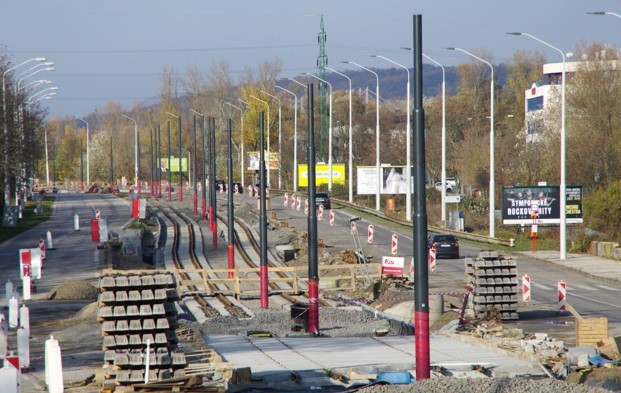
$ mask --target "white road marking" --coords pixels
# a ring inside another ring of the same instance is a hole
[[[609,287],[605,285],[596,285],[596,287],[606,290],[611,291],[621,291],[621,289]]]

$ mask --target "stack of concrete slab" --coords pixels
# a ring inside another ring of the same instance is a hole
[[[147,377],[144,372],[148,369],[148,380],[162,380],[184,375],[185,360],[178,355],[177,341],[175,333],[177,322],[177,315],[174,303],[177,299],[176,286],[173,275],[167,274],[117,274],[103,276],[100,280],[100,289],[98,318],[102,325],[104,362],[110,372],[107,382],[118,384],[130,384],[144,381]]]
[[[472,299],[472,307],[477,318],[486,319],[496,313],[504,320],[513,320],[518,319],[517,307],[518,297],[517,265],[515,259],[505,258],[496,251],[483,251],[475,258],[466,258],[465,262],[468,281],[473,290]]]

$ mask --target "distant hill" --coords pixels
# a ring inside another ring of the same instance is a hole
[[[407,76],[403,68],[369,68],[378,73],[379,81],[380,96],[385,99],[403,99],[405,96],[405,89],[407,81]],[[440,67],[429,64],[423,64],[423,96],[428,97],[432,97],[441,95],[442,76],[442,71]],[[376,82],[376,77],[367,71],[354,69],[356,70],[346,70],[341,72],[351,78],[352,82],[352,89],[356,90],[368,87],[374,89]],[[447,95],[451,95],[455,94],[459,83],[459,78],[455,66],[445,67],[446,73],[446,91]],[[328,71],[326,71],[326,80],[331,84],[334,90],[345,90],[349,89],[349,84],[346,78]],[[504,65],[500,64],[494,68],[495,76],[498,84],[503,85],[505,81]],[[286,79],[280,79],[277,84],[287,86],[290,82]],[[410,68],[411,88],[414,93],[413,74],[413,70]],[[306,77],[299,76],[300,81]],[[306,80],[313,81],[311,78]]]

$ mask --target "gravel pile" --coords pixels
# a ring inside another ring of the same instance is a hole
[[[200,327],[202,333],[215,335],[220,334],[243,334],[247,331],[265,331],[280,337],[301,333],[292,331],[291,313],[287,311],[264,310],[258,312],[254,318],[240,320],[232,316],[219,316],[211,319]],[[375,330],[386,330],[390,328],[389,322],[383,319],[376,319],[371,315],[355,310],[328,308],[322,308],[319,313],[319,325],[323,334],[332,337],[367,337],[373,335]]]
[[[566,382],[548,379],[544,380],[532,380],[517,378],[461,379],[447,377],[426,380],[407,385],[402,385],[398,386],[394,385],[378,385],[358,390],[358,392],[365,393],[398,393],[402,392],[419,393],[535,393],[610,393],[612,390],[592,386],[571,384]]]
[[[77,281],[75,282],[67,282],[59,285],[54,288],[48,293],[47,300],[96,300],[100,290],[87,282]]]

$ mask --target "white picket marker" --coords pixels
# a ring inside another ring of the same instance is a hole
[[[0,358],[5,359],[8,353],[8,331],[5,319],[4,314],[0,313]]]
[[[80,215],[76,214],[74,216],[74,229],[75,231],[79,231],[80,229],[79,216]]]
[[[287,207],[288,205],[288,200],[289,198],[288,193],[285,193],[284,196],[284,206]]]
[[[368,237],[367,242],[368,244],[372,244],[374,239],[373,240],[374,234],[374,226],[371,224],[369,224],[368,227]]]
[[[26,300],[31,300],[31,292],[32,280],[31,276],[25,275],[24,275],[22,279],[23,295],[23,299]]]
[[[291,199],[291,207],[292,209],[296,209],[296,195],[293,193],[292,192]]]
[[[9,301],[9,317],[8,321],[9,325],[9,329],[14,329],[18,327],[18,320],[19,306],[18,299],[14,296],[13,295]]]
[[[47,248],[48,250],[52,250],[53,248],[53,243],[52,232],[48,230],[46,236],[47,244]]]
[[[17,335],[18,353],[20,365],[21,368],[30,368],[30,359],[29,336],[29,330],[21,327],[17,331]]]
[[[13,284],[10,280],[7,280],[6,284],[5,282],[5,294],[6,304],[8,305],[13,292]]]
[[[19,369],[13,365],[12,361],[5,361],[3,366],[0,370],[0,384],[3,388],[3,393],[21,393],[21,373]]]
[[[29,311],[28,307],[25,304],[20,308],[19,313],[19,319],[20,327],[27,329],[29,332],[30,328]]]
[[[53,338],[51,335],[50,337],[45,343],[45,382],[48,387],[48,393],[62,393],[64,389],[64,385],[62,371],[62,359],[60,346],[58,341]]]

